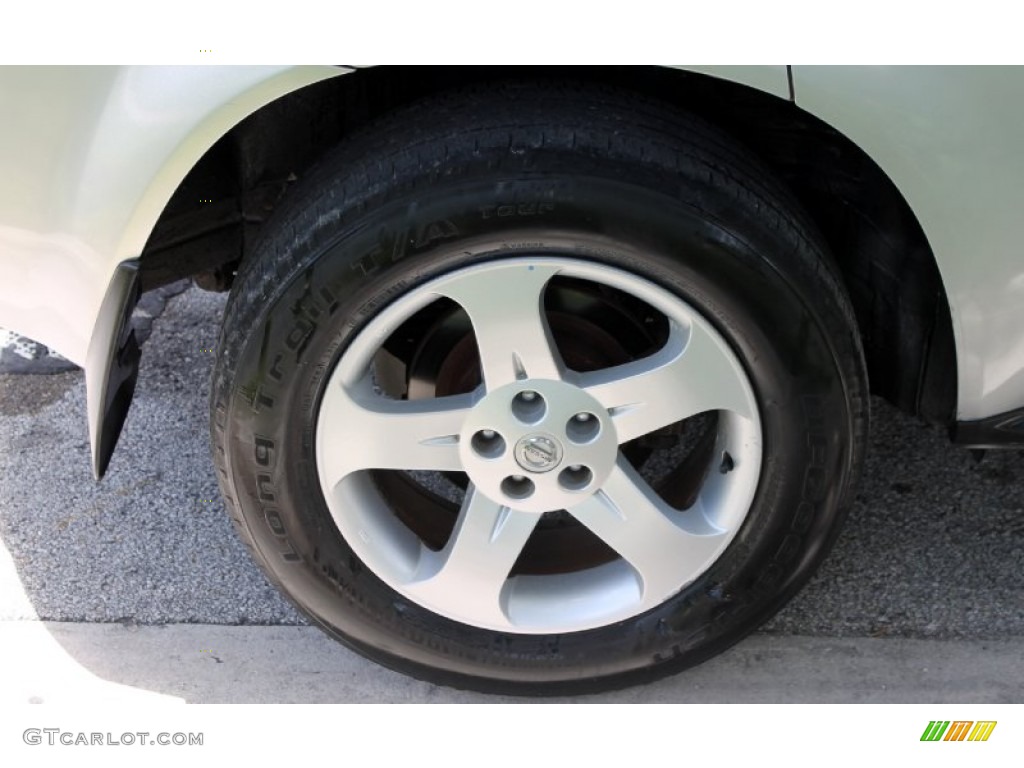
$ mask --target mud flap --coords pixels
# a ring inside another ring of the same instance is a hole
[[[94,477],[98,480],[102,478],[108,466],[133,398],[138,372],[140,349],[131,326],[132,313],[139,297],[138,260],[129,260],[118,265],[103,299],[87,352],[85,371],[86,379],[88,417]]]

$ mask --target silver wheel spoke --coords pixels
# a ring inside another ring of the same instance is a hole
[[[519,556],[538,520],[538,515],[518,511],[495,503],[470,485],[449,542],[441,552],[427,552],[422,559],[414,581],[405,585],[407,592],[429,604],[451,604],[453,595],[458,595],[459,610],[472,622],[484,619],[494,625],[509,624],[501,603],[501,591],[516,560]]]
[[[728,410],[746,418],[752,418],[750,399],[743,385],[745,375],[729,353],[698,324],[693,324],[688,332],[673,328],[667,343],[654,355],[619,366],[581,375],[578,383],[606,408],[613,418],[620,444],[699,413],[712,410]]]
[[[352,472],[365,469],[394,469],[456,471],[462,468],[459,452],[458,433],[472,404],[471,395],[408,401],[393,400],[372,394],[367,385],[357,385],[356,395],[340,386],[323,398],[319,442],[321,470],[331,486]]]
[[[669,600],[702,574],[728,546],[750,508],[761,469],[761,429],[757,401],[742,364],[730,346],[693,306],[644,278],[609,266],[571,258],[528,254],[479,260],[415,286],[380,309],[343,352],[324,391],[316,426],[318,474],[334,524],[364,564],[399,594],[428,611],[471,626],[512,633],[549,634],[586,630],[624,620]],[[583,318],[630,349],[611,314],[635,309],[638,322],[660,315],[658,327],[668,330],[666,343],[652,355],[600,371],[569,370],[553,340],[545,310],[545,290],[553,290],[549,303],[571,313],[578,288],[574,281],[593,284],[585,293],[599,313],[606,302],[610,327],[598,316]],[[707,410],[720,412],[708,427],[725,471],[692,477],[688,466],[672,470],[664,499],[660,497],[623,456],[620,444]],[[426,399],[397,400],[413,377],[434,382],[441,393],[462,387],[467,316],[481,363],[482,383],[470,393]],[[546,511],[565,509],[581,523],[552,534],[545,523],[536,553],[526,543]],[[619,555],[595,565],[579,558],[576,550],[591,539],[590,530]],[[461,472],[470,480],[462,498],[434,485],[430,472]],[[361,469],[409,470],[404,478],[430,494],[382,483]],[[445,548],[436,551],[437,515],[455,515],[453,503],[462,505]],[[458,331],[458,346],[450,350],[452,328]]]
[[[716,555],[727,532],[704,528],[707,532],[700,535],[688,532],[670,518],[681,515],[665,505],[625,459],[621,457],[601,489],[583,502],[569,510],[572,515],[625,559],[639,574],[642,581],[642,602],[646,608],[661,602],[703,571]]]
[[[545,285],[558,270],[549,266],[520,265],[516,264],[465,275],[455,282],[443,285],[436,291],[459,303],[470,317],[480,356],[484,381],[488,391],[523,378],[560,379],[562,374],[559,356],[548,327],[543,306],[543,293]]]

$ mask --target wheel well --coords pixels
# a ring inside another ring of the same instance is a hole
[[[855,311],[866,355],[872,390],[904,410],[945,425],[956,418],[956,362],[950,310],[931,248],[909,205],[882,170],[851,141],[793,103],[738,84],[683,71],[649,67],[541,68],[518,67],[379,67],[359,71],[312,85],[272,102],[237,125],[206,153],[178,188],[159,219],[140,258],[143,291],[188,275],[208,289],[226,290],[253,234],[291,185],[325,151],[352,130],[397,107],[427,95],[460,86],[510,78],[584,80],[641,92],[698,114],[748,147],[793,191],[834,252]]]

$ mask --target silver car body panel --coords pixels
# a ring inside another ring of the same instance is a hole
[[[293,90],[345,71],[330,67],[170,67],[128,66],[120,67],[0,67],[0,170],[0,324],[49,346],[78,365],[85,365],[92,333],[105,294],[119,263],[139,256],[158,217],[182,179],[207,150],[236,123],[265,104]]]
[[[884,170],[909,203],[931,244],[951,307],[958,364],[958,418],[962,421],[978,419],[1024,407],[1024,152],[1020,150],[1024,129],[1024,69],[999,67],[793,67],[796,103],[846,135]]]
[[[721,79],[752,87],[785,100],[790,100],[790,89],[788,67],[784,65],[764,65],[760,66],[748,65],[720,65],[716,66],[686,66],[677,68],[708,75]]]
[[[337,67],[128,67],[0,67],[0,169],[0,324],[39,341],[84,366],[103,300],[120,263],[139,257],[154,224],[179,183],[207,149],[241,119],[281,95],[347,71]],[[1024,129],[1024,71],[993,68],[794,67],[766,67],[685,67],[691,70],[744,84],[796,103],[846,135],[878,163],[904,195],[917,216],[934,251],[952,309],[958,364],[958,419],[979,419],[1024,406],[1024,258],[1021,253],[1021,214],[1024,209],[1024,154],[1015,150]]]

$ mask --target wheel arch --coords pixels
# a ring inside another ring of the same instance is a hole
[[[847,137],[793,103],[788,68],[707,68],[703,71],[647,67],[545,68],[527,67],[373,67],[310,85],[268,104],[227,132],[203,157],[181,183],[155,225],[141,257],[142,290],[185,276],[193,275],[204,288],[227,289],[235,265],[244,257],[248,238],[297,178],[330,146],[365,123],[405,103],[443,90],[504,79],[572,79],[637,91],[675,104],[703,117],[746,145],[787,185],[821,231],[833,251],[854,306],[868,364],[872,390],[905,411],[947,425],[955,419],[957,395],[956,352],[949,304],[931,246],[907,200],[879,165]]]
[[[209,154],[207,150],[237,122],[278,96],[339,72],[336,68],[272,66],[210,70],[198,67],[122,67],[38,68],[7,73],[0,79],[24,114],[7,129],[6,176],[0,187],[0,207],[3,211],[0,240],[4,254],[0,268],[0,320],[52,348],[85,369],[94,475],[103,476],[131,402],[139,357],[129,321],[139,292],[139,257],[154,226],[160,226],[168,199],[180,193],[182,179]],[[45,288],[48,300],[38,298]]]

